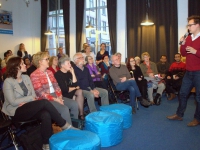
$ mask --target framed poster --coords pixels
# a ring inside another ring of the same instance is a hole
[[[3,10],[0,10],[0,34],[13,34],[13,25],[12,16],[12,12]]]

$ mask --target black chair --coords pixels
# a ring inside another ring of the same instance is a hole
[[[130,101],[130,99],[129,94],[130,94],[128,90],[120,91],[117,90],[115,86],[111,77],[110,76],[109,74],[108,76],[108,86],[109,90],[113,96],[114,99],[116,103],[118,103],[118,99],[120,99],[122,103],[129,103]],[[136,97],[136,107],[138,111],[139,109],[137,99]]]

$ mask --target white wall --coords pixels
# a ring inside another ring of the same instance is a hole
[[[13,35],[0,34],[0,57],[3,58],[3,53],[9,49],[11,49],[15,55],[17,51],[20,43],[24,43],[27,51],[31,54],[40,51],[40,27],[41,23],[40,19],[41,13],[41,7],[40,0],[38,1],[30,0],[30,4],[27,8],[26,4],[24,0],[1,0],[0,2],[2,6],[0,10],[3,10],[12,11],[13,25]]]

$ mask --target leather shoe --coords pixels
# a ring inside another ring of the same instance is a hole
[[[180,118],[177,114],[173,114],[175,115],[169,116],[166,117],[170,120],[177,120],[182,121],[183,119],[181,116]]]
[[[198,121],[198,120],[194,118],[193,121],[192,121],[186,126],[191,127],[193,127],[199,125],[200,125],[200,121]]]

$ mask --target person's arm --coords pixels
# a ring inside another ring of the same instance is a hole
[[[86,69],[85,73],[87,73],[87,77],[89,82],[90,88],[93,90],[95,87],[93,80],[89,72],[88,68],[85,67],[84,69]]]
[[[14,91],[17,90],[19,90],[14,88],[14,84],[13,80],[10,80],[9,78],[5,80],[4,83],[3,89],[4,95],[4,96],[8,101],[10,104],[11,105],[15,107],[20,105],[22,103],[26,103],[34,100],[35,97],[31,95],[29,96],[25,96],[20,98],[16,98]]]
[[[121,81],[121,80],[118,76],[114,69],[113,68],[114,66],[110,68],[109,71],[110,77],[111,77],[114,82],[115,80],[115,83],[120,83]]]

